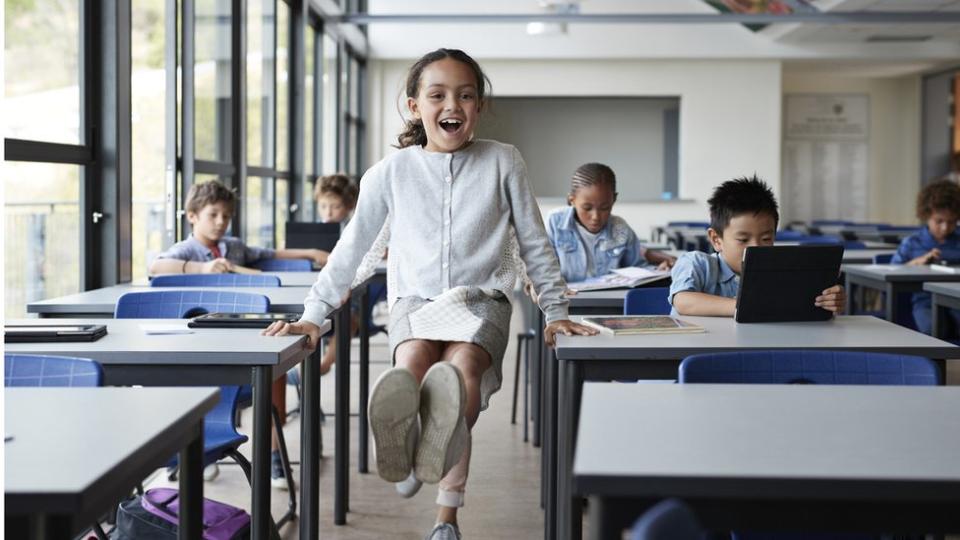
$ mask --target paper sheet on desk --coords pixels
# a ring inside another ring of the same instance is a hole
[[[182,324],[139,324],[140,328],[148,335],[164,335],[187,334],[191,334],[195,332],[186,326],[186,321]]]

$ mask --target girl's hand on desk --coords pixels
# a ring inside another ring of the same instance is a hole
[[[323,250],[315,249],[310,250],[310,259],[316,264],[322,266],[326,265],[329,256],[329,252]]]
[[[552,347],[555,345],[555,335],[561,333],[567,336],[579,335],[590,336],[599,333],[596,329],[567,320],[560,320],[547,324],[544,330],[544,340],[546,344]]]
[[[268,327],[262,331],[261,335],[270,336],[301,335],[307,335],[307,340],[303,348],[310,350],[315,350],[320,340],[320,328],[312,323],[305,321],[299,321],[295,323],[288,323],[280,321],[273,323]]]
[[[939,249],[933,248],[928,252],[914,259],[910,260],[907,264],[917,266],[930,264],[940,259],[941,253]]]
[[[664,271],[671,270],[674,265],[676,261],[676,258],[671,258],[663,260],[657,267],[657,270]]]
[[[846,302],[846,296],[843,287],[838,284],[823,291],[820,296],[816,297],[815,301],[815,305],[822,308],[835,313],[839,312],[845,308]]]

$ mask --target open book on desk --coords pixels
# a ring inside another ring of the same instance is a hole
[[[603,333],[615,335],[677,333],[701,333],[705,331],[703,327],[671,316],[651,315],[625,315],[623,316],[592,316],[583,318],[582,323],[598,330]]]
[[[567,287],[578,292],[583,291],[624,288],[631,288],[669,278],[670,270],[659,270],[636,267],[626,267],[617,269],[608,274],[588,279],[584,281],[567,283]]]

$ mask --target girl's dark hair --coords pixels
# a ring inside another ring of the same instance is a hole
[[[315,186],[314,199],[318,199],[324,196],[333,195],[341,198],[345,206],[352,208],[356,206],[359,190],[355,182],[347,175],[340,173],[336,173],[330,175],[322,176],[318,179]]]
[[[405,84],[405,93],[406,97],[415,99],[418,95],[422,73],[427,66],[437,61],[450,58],[463,63],[470,67],[475,75],[477,87],[477,99],[482,105],[491,83],[477,62],[466,53],[458,49],[451,49],[441,48],[426,54],[410,67]],[[405,121],[404,129],[398,137],[397,148],[403,148],[415,145],[424,146],[428,143],[422,120],[412,118]]]
[[[918,219],[926,220],[936,211],[947,211],[960,216],[960,185],[950,181],[944,180],[940,180],[929,183],[918,193],[916,210]]]
[[[613,170],[609,166],[600,163],[591,162],[582,165],[576,169],[571,179],[571,185],[570,196],[574,196],[577,191],[582,188],[599,185],[608,185],[613,192],[615,199],[617,194],[616,187],[616,176]]]

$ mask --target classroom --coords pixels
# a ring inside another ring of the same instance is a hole
[[[5,0],[3,13],[2,114],[4,337],[2,538],[39,540],[248,539],[840,540],[960,539],[960,28],[960,0]]]

